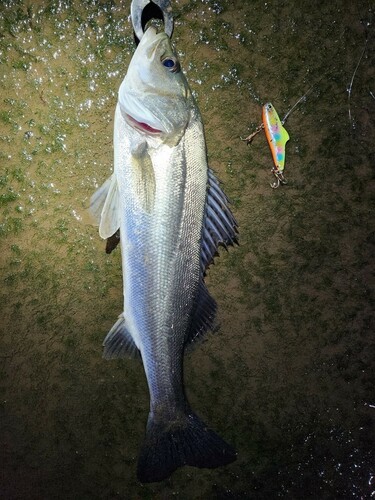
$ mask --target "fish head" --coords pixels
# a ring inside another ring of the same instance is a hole
[[[142,134],[150,136],[160,136],[164,142],[168,140],[177,143],[182,136],[189,121],[191,107],[190,103],[192,99],[191,92],[185,77],[182,72],[178,58],[172,47],[171,42],[167,34],[163,32],[158,33],[152,25],[144,34],[137,48],[129,65],[127,73],[119,89],[119,103],[122,115],[129,124]]]

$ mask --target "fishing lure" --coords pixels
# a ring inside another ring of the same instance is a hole
[[[240,140],[246,141],[249,145],[255,136],[263,129],[265,129],[267,138],[272,152],[275,166],[272,170],[278,181],[270,186],[276,189],[281,184],[286,184],[287,182],[284,177],[283,174],[285,159],[285,145],[289,138],[288,132],[286,130],[283,126],[289,116],[300,103],[306,100],[307,96],[311,93],[315,86],[326,76],[323,74],[318,81],[311,86],[304,95],[301,96],[285,115],[282,120],[280,120],[276,111],[272,104],[268,103],[263,106],[263,123],[255,129],[255,131],[245,138]]]
[[[271,151],[273,157],[274,165],[272,172],[278,180],[271,185],[272,188],[277,188],[281,184],[286,184],[287,182],[283,174],[285,162],[285,147],[286,143],[289,139],[289,134],[283,126],[286,119],[292,110],[291,109],[281,121],[276,110],[271,103],[266,103],[262,109],[262,117],[263,123],[251,134],[243,140],[250,144],[255,136],[264,128]]]
[[[289,139],[289,135],[287,131],[283,126],[283,122],[281,121],[275,108],[271,103],[266,103],[263,107],[262,117],[263,121],[263,125],[271,151],[274,163],[274,166],[272,172],[278,180],[270,186],[273,188],[277,188],[281,184],[286,184],[287,182],[283,174],[285,162],[285,147],[286,143]]]

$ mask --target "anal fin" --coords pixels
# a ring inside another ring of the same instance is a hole
[[[130,333],[126,328],[125,319],[122,313],[105,338],[103,344],[104,348],[103,357],[106,359],[113,359],[125,357],[136,358],[140,358],[140,352],[135,343]]]

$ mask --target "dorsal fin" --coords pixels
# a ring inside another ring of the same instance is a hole
[[[208,267],[212,262],[215,256],[218,252],[218,247],[221,245],[226,248],[230,245],[238,244],[237,235],[238,231],[237,229],[238,225],[229,207],[229,200],[222,190],[216,177],[212,170],[208,168],[208,177],[207,194],[204,219],[202,238],[201,268],[204,273]]]
[[[201,279],[197,295],[195,311],[190,328],[185,340],[185,346],[189,347],[197,341],[203,339],[205,333],[213,327],[217,306],[215,301],[208,291],[204,281],[204,274],[210,264],[218,253],[218,247],[221,245],[226,248],[230,245],[238,244],[237,237],[237,223],[229,207],[229,201],[222,190],[216,177],[211,169],[208,169],[208,176],[207,193],[202,234],[201,255]]]

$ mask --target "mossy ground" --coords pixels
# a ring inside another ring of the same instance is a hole
[[[128,2],[8,0],[0,4],[0,131],[1,359],[1,497],[6,498],[151,498],[369,498],[374,489],[374,394],[373,195],[375,88],[374,6],[373,2],[215,1],[172,1],[176,15],[174,41],[204,119],[210,164],[222,180],[240,227],[240,247],[222,253],[206,280],[219,305],[219,330],[185,360],[186,391],[195,410],[239,451],[236,463],[219,470],[181,469],[164,483],[142,486],[135,479],[136,460],[148,413],[148,391],[141,364],[130,361],[107,362],[101,359],[101,342],[122,309],[121,265],[119,251],[107,256],[95,228],[89,225],[84,212],[93,191],[111,172],[113,115],[117,90],[134,50]],[[295,102],[311,89],[306,98],[293,112],[285,125],[291,138],[287,146],[285,174],[289,184],[276,190],[270,189],[272,160],[264,134],[259,134],[250,147],[240,140],[261,123],[261,105],[270,100],[282,117]]]

